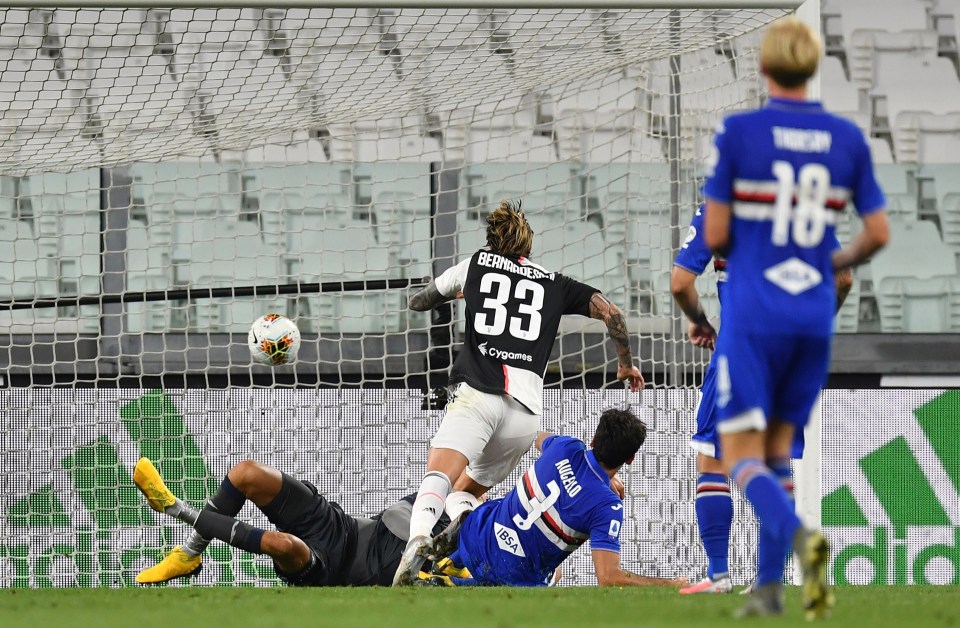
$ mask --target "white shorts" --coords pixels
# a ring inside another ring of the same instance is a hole
[[[457,389],[454,399],[446,408],[446,412],[436,433],[431,442],[431,447],[450,449],[460,452],[468,459],[467,475],[482,486],[493,487],[505,479],[516,467],[521,457],[529,450],[537,435],[541,416],[532,413],[524,406],[508,395],[483,393],[463,383]]]

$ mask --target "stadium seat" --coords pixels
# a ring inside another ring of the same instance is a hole
[[[933,222],[893,218],[890,221],[890,243],[873,258],[870,265],[874,280],[890,276],[926,278],[946,274],[957,274],[956,262],[950,249],[944,245]],[[916,251],[923,251],[924,255],[917,255]]]
[[[57,296],[57,283],[58,271],[52,258],[41,256],[33,230],[27,222],[7,218],[0,221],[0,292],[6,298],[16,299]]]
[[[430,263],[432,259],[431,236],[430,199],[425,196],[418,196],[411,192],[394,191],[378,193],[373,202],[372,209],[377,219],[377,242],[388,247],[391,258],[406,277],[421,277],[430,274]]]
[[[431,137],[425,137],[416,133],[399,133],[395,134],[372,133],[366,136],[358,135],[354,141],[353,158],[362,163],[369,163],[382,161],[395,162],[421,162],[426,163],[442,161],[442,151],[438,139]]]
[[[859,326],[860,296],[861,292],[860,285],[861,280],[858,275],[858,271],[854,270],[853,284],[844,302],[835,317],[834,322],[834,331],[837,333],[857,333]]]
[[[557,148],[560,159],[578,161],[590,164],[626,163],[642,161],[655,161],[664,159],[662,142],[649,136],[646,130],[645,116],[639,112],[614,112],[608,115],[600,113],[566,111],[554,124],[557,137]]]
[[[905,66],[929,66],[937,57],[937,37],[935,32],[922,28],[911,30],[898,29],[894,32],[871,29],[856,29],[847,40],[847,49],[849,53],[849,74],[851,83],[860,89],[871,89],[886,90],[890,84],[903,78],[896,73]]]
[[[465,169],[461,180],[470,183],[462,186],[461,202],[463,207],[479,213],[478,218],[485,219],[486,214],[497,206],[501,199],[522,200],[522,209],[527,215],[536,234],[542,233],[544,221],[553,222],[581,216],[579,193],[572,192],[571,185],[577,181],[570,164],[554,162],[531,164],[520,170],[515,165],[494,163],[472,164]],[[472,208],[472,202],[484,204],[477,208]]]
[[[324,229],[291,233],[289,250],[285,260],[291,281],[314,282],[380,280],[398,277],[400,272],[390,261],[389,247],[377,243],[370,223],[350,222],[338,229]],[[397,304],[386,291],[348,291],[306,297],[317,331],[351,333],[397,331],[399,322]]]
[[[152,48],[150,54],[120,56],[120,63],[101,62],[90,71],[93,75],[91,86],[102,96],[96,112],[107,125],[119,128],[130,126],[162,129],[177,124],[179,118],[185,114],[189,97],[170,73],[168,58],[152,54]],[[156,142],[156,138],[144,138],[148,141]],[[161,148],[157,143],[158,156]]]
[[[876,164],[875,169],[876,177],[886,195],[904,195],[913,194],[914,192],[911,188],[910,180],[912,176],[912,172],[908,174],[908,167],[897,164]]]
[[[33,210],[35,214],[35,229],[41,254],[55,260],[57,265],[56,277],[60,294],[77,294],[94,295],[100,293],[100,249],[99,172],[92,170],[84,170],[67,174],[57,173],[47,173],[30,176],[29,182]]]
[[[245,164],[270,163],[276,164],[288,163],[292,164],[323,163],[329,161],[321,143],[319,140],[308,137],[306,132],[292,134],[282,142],[276,141],[260,146],[249,149],[243,152],[243,160]]]
[[[244,142],[244,125],[261,125],[269,129],[277,116],[297,115],[301,110],[296,87],[286,79],[274,60],[268,58],[243,55],[239,49],[221,49],[214,53],[203,51],[195,55],[183,81],[195,83],[197,89],[191,101],[191,111],[196,125],[200,114],[210,115],[210,123],[217,135],[217,141],[227,145]],[[244,115],[243,125],[229,124],[237,115]]]
[[[477,28],[476,18],[469,9],[452,9],[448,10],[424,9],[423,16],[414,24],[410,25],[398,20],[392,26],[391,32],[395,33],[398,39],[397,46],[403,55],[415,50],[428,56],[438,48],[454,49],[465,46],[475,48],[479,48],[486,44],[487,40],[482,31]]]
[[[734,66],[729,58],[713,49],[707,49],[681,57],[681,68],[691,68],[681,76],[681,107],[690,114],[705,113],[719,117],[726,110],[735,110],[758,105],[757,93],[744,83],[735,80],[735,71]],[[707,127],[712,129],[714,125],[709,123]]]
[[[862,229],[862,222],[859,217],[854,208],[850,206],[839,215],[835,233],[837,238],[842,245],[850,242],[856,233]],[[895,213],[890,208],[890,200],[888,197],[888,205],[887,210],[890,214]]]
[[[556,154],[551,138],[535,135],[532,129],[516,129],[509,131],[470,129],[466,148],[466,162],[472,164],[488,162],[521,163],[548,163],[556,160]]]
[[[625,225],[623,254],[630,278],[630,285],[636,287],[645,304],[641,306],[641,311],[655,312],[652,308],[657,308],[659,295],[655,294],[657,281],[662,273],[669,273],[672,267],[673,257],[672,239],[673,231],[669,219],[669,213],[633,213],[626,221]]]
[[[608,229],[607,236],[610,242],[624,241],[625,236],[630,243],[629,237],[635,237],[639,234],[630,231],[631,225],[637,222],[658,224],[669,220],[670,210],[670,193],[668,181],[649,180],[633,188],[629,194],[619,194],[608,196],[605,204]],[[690,208],[681,212],[680,220],[681,224],[688,224],[695,208],[691,205]]]
[[[960,193],[956,192],[952,192],[945,195],[940,202],[939,207],[939,211],[942,233],[944,242],[948,245],[953,247],[959,256],[960,254]]]
[[[461,221],[458,226],[457,237],[457,259],[458,261],[475,252],[486,245],[486,239],[485,224],[480,222],[463,224],[467,221]]]
[[[960,332],[960,281],[955,277],[941,276],[921,279],[910,277],[887,277],[878,282],[882,331],[887,332],[929,333]]]
[[[341,118],[347,120],[357,119],[357,112],[367,111],[370,103],[379,100],[395,103],[395,111],[411,111],[415,108],[407,103],[408,91],[401,82],[394,60],[376,50],[377,35],[372,33],[362,33],[363,29],[351,26],[359,31],[358,36],[364,39],[369,38],[373,45],[369,48],[344,48],[341,43],[334,51],[324,46],[329,45],[322,43],[326,36],[340,30],[339,26],[330,25],[316,42],[308,54],[312,68],[307,79],[310,85],[315,85],[318,98],[317,107],[331,119]]]
[[[533,129],[536,123],[535,111],[531,105],[530,98],[525,98],[519,95],[506,94],[498,100],[479,103],[475,106],[469,108],[469,115],[472,120],[471,127],[478,129],[497,129],[503,131],[511,131],[515,129]],[[500,70],[501,62],[497,60],[492,60],[496,69]],[[481,66],[478,70],[483,70]]]
[[[884,4],[882,10],[878,10],[878,4],[872,0],[833,0],[823,3],[821,11],[826,14],[839,14],[844,42],[849,49],[852,34],[859,29],[865,29],[885,31],[920,30],[928,28],[928,21],[925,3],[919,0],[900,0]]]
[[[870,119],[869,114],[861,104],[860,92],[856,86],[848,80],[840,60],[834,56],[825,56],[822,60],[820,68],[821,93],[823,105],[831,112],[845,117],[855,122],[866,134],[870,128]]]
[[[133,168],[134,185],[133,196],[143,201],[146,214],[149,218],[148,224],[213,217],[236,219],[240,212],[240,175],[236,167],[205,160],[188,158],[183,160],[154,163],[137,163]]]
[[[867,141],[870,148],[872,159],[875,164],[893,164],[894,160],[890,145],[886,140],[875,137],[867,137]]]
[[[669,166],[663,159],[652,159],[630,164],[592,164],[587,174],[594,180],[596,189],[600,192],[601,196],[610,199],[629,197],[638,199],[643,206],[660,208],[669,206],[670,182],[670,173]],[[607,200],[608,205],[613,201]]]
[[[128,291],[145,291],[166,289],[172,287],[173,281],[169,250],[151,243],[147,225],[139,221],[131,220],[126,233],[127,245],[127,266],[126,287]],[[133,333],[166,331],[169,326],[169,304],[162,302],[146,302],[125,304],[127,316],[127,331]]]
[[[330,226],[342,224],[349,220],[353,205],[348,195],[349,183],[345,180],[349,175],[343,164],[328,164],[312,163],[296,166],[266,163],[253,165],[242,173],[248,197],[256,200],[262,225],[262,235],[265,243],[270,246],[286,246],[282,241],[284,234],[302,227],[305,223],[318,224],[318,229],[326,220]]]
[[[545,235],[541,240],[542,253],[530,257],[550,271],[557,271],[600,289],[618,303],[625,303],[626,288],[625,265],[614,249],[604,245],[603,236],[593,223],[580,221],[567,223],[558,228],[545,231]]]
[[[896,154],[898,159],[902,151],[909,155],[909,148],[901,136],[898,124],[902,112],[919,111],[940,114],[955,112],[960,101],[960,84],[957,80],[952,63],[948,59],[938,58],[925,65],[905,63],[889,70],[894,76],[883,89],[886,97],[886,117],[892,126]],[[883,112],[875,112],[879,117]]]
[[[264,248],[256,223],[219,219],[198,219],[175,225],[174,242],[171,256],[176,284],[194,287],[226,287],[260,285],[275,285],[281,274],[280,258],[275,251]],[[242,331],[263,311],[274,309],[275,299],[260,297],[256,299],[240,297],[234,299],[205,299],[196,301],[193,306],[193,316],[189,323],[190,327],[201,330]]]
[[[633,114],[638,108],[639,89],[636,79],[625,77],[621,71],[612,73],[569,84],[563,92],[555,94],[554,116],[558,118],[580,113],[607,114]]]
[[[957,261],[954,251],[941,242],[936,226],[932,222],[895,219],[891,221],[891,236],[889,245],[875,256],[869,266],[880,310],[882,331],[947,331],[952,324],[944,313],[953,301],[953,282],[957,274]]]
[[[938,208],[944,203],[947,196],[960,193],[960,180],[957,176],[957,168],[955,164],[948,161],[930,161],[919,165],[914,171],[913,175],[920,190],[920,196],[926,206],[934,206]]]
[[[680,59],[680,67],[684,69],[680,83],[681,104],[686,114],[709,113],[717,114],[727,108],[741,108],[754,96],[741,84],[735,81],[734,67],[728,57],[711,48],[706,50],[683,54]],[[668,59],[661,59],[647,64],[646,91],[655,96],[651,104],[652,113],[664,117],[669,114],[670,68]]]
[[[894,136],[897,141],[897,157],[899,163],[940,164],[955,163],[960,155],[960,110],[945,114],[903,111],[897,115],[894,124]],[[955,102],[952,106],[960,108],[960,102]]]

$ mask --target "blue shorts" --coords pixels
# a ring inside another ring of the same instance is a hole
[[[697,452],[718,460],[721,459],[720,437],[716,429],[717,420],[716,401],[716,363],[713,355],[705,371],[701,389],[701,397],[696,413],[697,429],[691,439],[690,446]],[[803,429],[796,429],[791,452],[791,458],[798,459],[803,457],[805,444],[804,433]]]
[[[770,416],[792,424],[800,431],[804,428],[820,391],[827,380],[830,356],[830,336],[763,335],[747,333],[728,333],[720,335],[713,360],[716,364],[716,399],[717,429],[721,432],[735,432],[753,429],[764,430]]]

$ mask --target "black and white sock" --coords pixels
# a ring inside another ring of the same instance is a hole
[[[223,515],[229,517],[235,517],[241,510],[246,500],[245,496],[232,484],[229,477],[225,477],[217,491],[206,500],[203,510]],[[182,550],[189,555],[200,555],[209,544],[211,539],[205,537],[194,528],[182,546]]]
[[[240,521],[234,518],[206,510],[200,512],[194,527],[197,532],[204,538],[216,538],[232,546],[249,552],[258,554],[262,553],[261,548],[261,540],[265,531]]]

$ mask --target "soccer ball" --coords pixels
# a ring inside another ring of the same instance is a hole
[[[301,337],[300,332],[295,323],[286,316],[278,314],[266,314],[253,322],[248,334],[248,346],[253,360],[258,363],[266,365],[275,366],[292,363],[296,359],[301,343]]]

